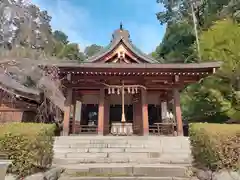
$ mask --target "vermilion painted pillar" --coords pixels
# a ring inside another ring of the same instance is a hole
[[[105,96],[104,101],[104,120],[103,127],[104,135],[108,135],[109,133],[109,129],[110,125],[109,123],[109,119],[110,113],[109,115],[110,111],[109,113],[110,109],[109,98],[108,96]]]
[[[76,127],[75,129],[76,123],[76,100],[74,100],[73,103],[74,103],[73,106],[73,113],[72,126],[72,134],[75,134]]]
[[[146,136],[149,134],[149,126],[148,115],[148,111],[147,96],[147,91],[144,89],[142,89],[141,94],[141,98],[142,104],[141,102],[142,108],[142,117],[143,127],[142,125],[143,129],[143,135]]]
[[[104,131],[104,105],[105,103],[104,104],[105,99],[104,101],[105,97],[105,92],[103,88],[101,90],[100,88],[99,100],[98,115],[98,135],[103,135]]]
[[[174,107],[175,117],[177,124],[177,132],[178,136],[182,136],[183,134],[183,130],[182,115],[180,103],[180,94],[178,89],[174,89],[173,91],[174,99]]]
[[[69,135],[69,131],[70,115],[71,111],[72,95],[72,89],[70,88],[68,88],[67,91],[65,105],[64,115],[63,124],[63,135],[65,136]]]

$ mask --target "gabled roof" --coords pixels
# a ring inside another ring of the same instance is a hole
[[[129,50],[143,61],[147,63],[155,63],[159,62],[150,56],[144,53],[140,50],[131,42],[129,33],[128,31],[123,29],[122,26],[123,25],[120,25],[120,29],[115,30],[115,31],[112,36],[112,39],[109,45],[104,48],[95,55],[87,59],[86,62],[95,62],[99,60],[110,53],[115,49],[121,44],[125,45],[128,49]]]

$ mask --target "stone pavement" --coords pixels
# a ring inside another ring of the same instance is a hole
[[[83,178],[87,179],[92,178],[88,175],[97,176],[102,176],[101,179],[118,179],[112,176],[119,176],[123,179],[151,179],[173,180],[173,178],[181,180],[188,179],[189,168],[191,165],[191,153],[188,138],[184,137],[164,137],[150,136],[146,137],[138,136],[125,137],[105,136],[62,136],[56,138],[54,146],[54,166],[66,168],[65,175],[69,175],[66,177],[62,177],[62,180],[67,179],[71,179],[70,176],[75,180]],[[79,177],[84,174],[85,177]]]

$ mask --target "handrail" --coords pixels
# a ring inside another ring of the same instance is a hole
[[[149,125],[149,134],[161,136],[159,135],[174,135],[174,128],[176,124],[174,123],[156,123],[152,125]]]

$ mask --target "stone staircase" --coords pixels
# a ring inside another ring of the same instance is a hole
[[[56,137],[54,147],[55,154],[54,157],[53,165],[56,166],[64,167],[66,170],[61,180],[82,180],[80,179],[88,180],[97,179],[101,180],[112,179],[118,180],[123,179],[132,179],[136,180],[139,179],[146,180],[150,179],[165,180],[188,180],[189,167],[191,166],[191,162],[190,147],[188,138],[184,137],[163,137],[151,136],[145,137],[135,136],[127,137],[105,136],[62,136],[60,137]]]

